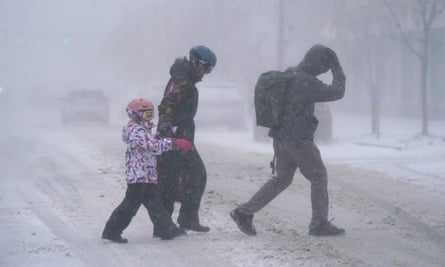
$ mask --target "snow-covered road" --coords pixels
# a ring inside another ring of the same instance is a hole
[[[124,145],[120,140],[120,127],[99,128],[93,125],[82,125],[60,128],[55,125],[29,130],[4,130],[0,135],[0,168],[2,175],[0,182],[0,232],[3,238],[0,247],[0,266],[443,266],[445,259],[445,178],[441,171],[433,171],[422,165],[444,163],[445,159],[436,153],[429,155],[424,152],[416,157],[415,153],[404,158],[388,154],[364,153],[375,147],[359,152],[360,145],[353,150],[345,143],[321,146],[328,168],[331,205],[330,217],[335,218],[334,223],[346,229],[348,233],[344,237],[317,238],[306,235],[310,216],[309,183],[298,173],[290,187],[264,209],[256,214],[254,221],[258,232],[257,237],[249,237],[240,233],[227,214],[239,203],[247,200],[270,176],[268,165],[272,155],[269,144],[248,143],[246,133],[233,133],[202,131],[198,133],[198,147],[207,167],[208,184],[202,204],[201,221],[212,228],[208,234],[189,233],[171,241],[162,241],[151,236],[152,226],[144,209],[140,210],[124,234],[130,243],[122,245],[106,242],[99,237],[106,220],[113,209],[122,199],[126,186],[122,177]],[[342,146],[346,151],[336,153]],[[427,182],[421,177],[431,177]]]

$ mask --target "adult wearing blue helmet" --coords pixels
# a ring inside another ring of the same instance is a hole
[[[191,48],[189,52],[189,58],[184,57],[176,59],[170,69],[170,78],[165,89],[163,99],[158,107],[159,113],[158,133],[163,137],[173,137],[186,139],[194,143],[195,128],[194,117],[198,108],[198,91],[195,85],[215,67],[217,61],[216,54],[206,46],[200,45]],[[200,224],[199,215],[199,210],[202,196],[204,192],[207,180],[206,169],[195,145],[192,150],[182,153],[164,153],[160,158],[158,167],[162,194],[165,206],[169,212],[173,213],[175,200],[181,202],[181,206],[178,218],[178,223],[182,229],[200,232],[208,232],[210,228]],[[155,227],[153,235],[157,236],[157,231]]]
[[[208,47],[200,45],[201,46],[196,46],[191,49],[189,53],[189,57],[191,62],[196,70],[200,69],[198,68],[203,68],[204,73],[206,74],[210,73],[215,66],[217,61],[216,55],[211,51]]]

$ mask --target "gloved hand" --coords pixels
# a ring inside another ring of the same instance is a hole
[[[171,123],[169,122],[160,122],[158,125],[157,131],[161,137],[171,137],[173,136],[172,127]]]
[[[185,139],[175,139],[174,144],[175,149],[181,150],[184,151],[188,151],[192,149],[193,148],[193,144],[189,141]]]
[[[340,64],[336,53],[330,48],[325,48],[327,49],[327,53],[330,59],[330,68],[336,68],[340,67]]]

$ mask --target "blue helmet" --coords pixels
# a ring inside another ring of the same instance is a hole
[[[189,52],[189,57],[191,61],[197,61],[202,64],[206,67],[206,73],[210,73],[213,68],[215,67],[217,60],[216,56],[213,51],[208,48],[208,47],[201,45],[197,46],[193,46]]]

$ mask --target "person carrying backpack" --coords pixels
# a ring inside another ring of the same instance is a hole
[[[333,50],[317,43],[309,49],[298,66],[288,68],[283,74],[288,79],[282,84],[285,88],[281,97],[275,97],[273,101],[264,102],[277,102],[279,98],[281,110],[274,112],[275,115],[268,117],[268,124],[272,119],[274,122],[269,131],[269,136],[273,138],[273,145],[276,161],[276,175],[269,180],[246,202],[230,212],[231,217],[242,232],[248,235],[256,235],[256,230],[253,224],[253,215],[265,206],[291,184],[295,171],[299,168],[304,177],[310,181],[311,187],[312,216],[309,228],[309,235],[318,236],[332,236],[344,234],[346,230],[336,227],[328,219],[329,200],[327,186],[327,173],[318,148],[314,141],[314,134],[318,124],[318,120],[314,115],[314,105],[318,102],[334,101],[343,98],[345,91],[345,76],[336,54]],[[333,77],[332,83],[328,85],[319,80],[317,76],[331,70]],[[265,84],[262,75],[257,83],[257,87]],[[265,75],[276,79],[276,73],[269,73]],[[257,112],[257,123],[262,121]],[[279,121],[274,120],[279,117]],[[256,88],[260,90],[265,88]]]
[[[185,57],[176,59],[170,70],[170,78],[167,84],[161,104],[158,106],[159,116],[158,132],[164,137],[182,138],[194,143],[195,129],[194,117],[198,109],[199,94],[196,85],[205,75],[210,73],[216,64],[217,58],[213,51],[202,45],[191,47],[188,59]],[[208,232],[211,228],[200,224],[199,211],[202,196],[206,186],[207,176],[204,164],[194,144],[192,149],[186,152],[178,151],[170,151],[161,155],[158,166],[161,183],[161,190],[165,206],[169,212],[173,213],[175,201],[182,202],[177,220],[182,229],[198,232]],[[158,232],[155,227],[153,235],[157,236]]]

